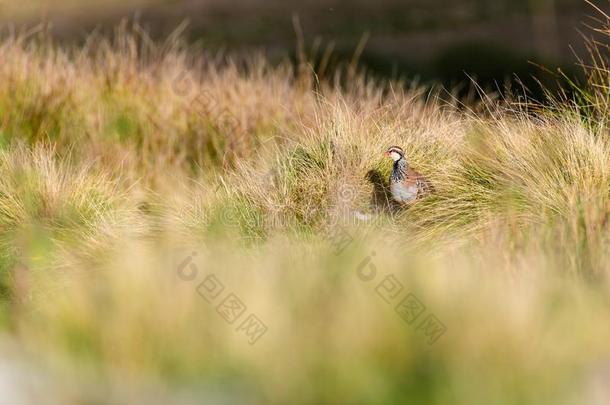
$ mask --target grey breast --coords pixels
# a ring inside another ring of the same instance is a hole
[[[408,186],[401,182],[397,182],[390,185],[392,195],[394,199],[400,202],[407,202],[414,201],[417,197],[418,193],[418,189],[416,185],[410,185]]]

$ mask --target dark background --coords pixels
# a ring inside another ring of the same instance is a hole
[[[54,36],[64,41],[82,41],[94,29],[109,33],[124,17],[135,18],[148,29],[154,38],[163,39],[185,20],[189,22],[185,35],[188,40],[209,51],[223,50],[229,53],[261,51],[274,63],[288,58],[295,61],[299,26],[302,31],[307,54],[317,68],[326,50],[331,54],[329,69],[343,61],[351,60],[361,41],[366,44],[359,61],[369,74],[380,77],[416,79],[424,83],[441,83],[449,87],[464,86],[472,76],[485,88],[501,88],[517,76],[529,87],[536,88],[534,76],[549,84],[554,82],[554,75],[545,73],[537,64],[554,71],[560,67],[571,76],[578,76],[576,55],[587,58],[582,35],[594,35],[587,25],[600,26],[594,19],[602,17],[592,6],[581,0],[382,0],[378,1],[346,0],[300,2],[292,0],[277,1],[259,0],[224,1],[220,0],[182,0],[82,2],[66,0],[34,1],[28,6],[0,1],[0,21],[21,26],[31,26],[41,21],[52,23]],[[596,5],[608,12],[610,2],[597,0]]]

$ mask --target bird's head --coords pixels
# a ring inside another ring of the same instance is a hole
[[[394,162],[398,161],[404,157],[404,152],[400,147],[396,146],[391,146],[393,147],[388,148],[385,154],[386,157],[390,157]]]

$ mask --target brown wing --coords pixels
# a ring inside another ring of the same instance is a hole
[[[409,186],[416,186],[418,190],[418,197],[422,195],[433,191],[433,188],[429,181],[422,175],[418,172],[412,169],[413,168],[408,168],[406,175],[405,183]]]

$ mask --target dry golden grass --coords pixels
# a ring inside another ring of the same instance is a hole
[[[600,64],[594,80],[578,89],[596,103],[585,104],[560,100],[545,108],[487,100],[470,108],[400,83],[375,82],[349,68],[319,83],[304,64],[296,74],[289,65],[270,67],[260,56],[236,62],[209,55],[198,57],[173,37],[165,44],[153,44],[137,29],[128,35],[122,26],[113,41],[93,37],[84,48],[64,49],[40,38],[5,37],[0,47],[0,260],[4,347],[35,365],[46,363],[47,397],[61,403],[108,402],[147,403],[151,395],[171,403],[225,402],[262,403],[591,403],[610,399],[601,382],[607,377],[610,329],[607,323],[610,286],[610,138],[608,130],[607,70]],[[390,209],[370,179],[387,178],[390,168],[382,153],[391,144],[403,145],[411,164],[433,181],[436,193],[406,209]],[[267,325],[267,331],[253,346],[238,325],[225,322],[215,308],[232,291]],[[404,322],[394,308],[410,292],[427,308],[417,321]],[[197,286],[213,273],[226,288],[213,304],[203,299]],[[432,346],[422,319],[432,313],[447,329]],[[379,284],[397,280],[404,288],[386,304]],[[180,273],[186,257],[196,251],[194,279]],[[32,393],[27,378],[10,391]]]

